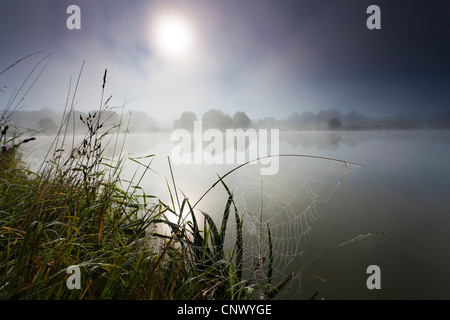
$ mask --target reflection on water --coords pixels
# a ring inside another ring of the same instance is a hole
[[[431,131],[421,130],[419,131],[339,131],[331,132],[327,131],[321,132],[316,131],[298,132],[283,132],[280,137],[282,141],[286,142],[290,146],[295,148],[300,147],[304,149],[314,147],[321,149],[334,150],[342,146],[352,147],[357,147],[361,144],[376,140],[379,141],[416,142],[419,140],[423,140],[435,143],[440,143],[450,145],[450,136],[447,131]]]
[[[276,252],[281,255],[279,266],[294,272],[304,262],[359,234],[379,231],[392,233],[388,238],[373,237],[338,248],[309,264],[305,271],[326,279],[324,283],[316,278],[305,276],[293,283],[292,291],[296,297],[306,298],[320,289],[319,297],[330,299],[450,299],[447,285],[450,281],[448,270],[450,263],[450,250],[446,247],[450,240],[450,170],[448,166],[450,155],[450,132],[445,130],[429,131],[406,131],[319,132],[280,132],[280,153],[306,154],[340,159],[363,164],[366,168],[352,167],[338,186],[344,168],[341,163],[333,164],[310,160],[291,159],[280,162],[280,172],[278,176],[264,178],[265,196],[263,221],[279,227],[274,236],[279,243]],[[126,153],[136,156],[155,154],[151,164],[152,170],[143,180],[141,185],[147,193],[156,195],[164,201],[170,201],[166,181],[171,181],[167,158],[174,144],[170,140],[170,133],[128,134],[123,148]],[[223,175],[236,165],[172,165],[177,187],[194,202],[217,180],[217,174]],[[254,167],[249,167],[227,177],[227,182],[247,198],[239,201],[250,201],[245,205],[247,218],[258,223],[258,205],[261,199],[261,179]],[[199,206],[204,210],[223,212],[224,200],[223,189],[211,193]],[[381,290],[370,290],[366,287],[367,269],[371,265],[378,265],[381,270]],[[25,154],[41,160],[47,152],[48,137],[37,137],[41,144],[28,145]],[[312,204],[323,204],[317,216],[305,210]],[[131,175],[137,169],[133,162],[128,162],[124,174]],[[316,187],[324,187],[316,194],[326,198],[329,193],[333,195],[325,202],[319,202],[320,198],[314,198]],[[107,151],[112,154],[114,139]],[[306,229],[308,237],[299,237]],[[296,195],[292,195],[292,190],[302,190]],[[247,232],[253,233],[250,223]],[[292,253],[304,253],[297,257]],[[287,202],[291,208],[283,207]]]

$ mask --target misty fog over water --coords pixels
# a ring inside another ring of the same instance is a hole
[[[448,273],[450,255],[446,247],[450,240],[450,198],[450,170],[447,163],[450,158],[450,130],[393,130],[389,131],[330,131],[280,132],[280,154],[298,154],[319,156],[357,163],[366,167],[353,167],[345,176],[321,212],[312,229],[304,257],[309,259],[334,246],[360,234],[372,232],[386,232],[392,235],[385,238],[370,238],[355,242],[332,251],[309,265],[307,271],[326,279],[325,283],[305,275],[294,286],[302,286],[303,292],[312,294],[319,288],[322,297],[333,299],[430,299],[450,298],[446,285],[450,280]],[[147,194],[154,195],[164,201],[170,201],[167,183],[172,187],[168,158],[175,143],[170,140],[170,132],[127,134],[123,151],[133,157],[156,156],[142,159],[145,164],[152,162],[140,185]],[[237,165],[180,165],[172,163],[173,174],[181,197],[183,192],[194,203],[217,179],[217,175],[223,175]],[[46,154],[51,137],[40,136],[34,145],[28,145],[24,155],[36,166]],[[381,270],[381,290],[368,290],[366,286],[366,268],[370,265],[378,265]],[[223,200],[211,196],[198,205],[203,210],[220,210]],[[124,167],[123,180],[130,179],[138,166],[129,160]],[[331,162],[323,166],[338,171],[328,179],[340,178],[345,166]],[[233,188],[240,188],[233,177],[234,173],[225,179]],[[321,160],[308,160],[308,166],[303,167],[307,175],[312,165]],[[298,163],[301,169],[304,159],[298,158],[289,160]],[[287,162],[280,161],[280,173]],[[253,178],[257,180],[265,178],[256,174]]]
[[[186,197],[195,207],[196,219],[202,225],[207,212],[215,222],[227,221],[227,231],[216,248],[235,249],[236,261],[227,261],[227,268],[243,271],[244,277],[260,284],[281,281],[292,274],[294,280],[280,298],[323,299],[450,299],[450,249],[450,107],[450,50],[450,1],[367,1],[263,0],[234,1],[168,0],[80,0],[75,4],[55,0],[39,1],[2,0],[0,27],[3,31],[0,55],[0,138],[3,155],[23,153],[22,159],[37,173],[50,161],[62,161],[71,156],[96,160],[91,168],[108,170],[121,163],[118,190],[151,197],[131,197],[148,202],[157,213],[161,202],[181,211],[180,202]],[[5,296],[39,297],[51,264],[42,264],[28,286],[15,288]],[[3,291],[33,274],[28,269],[22,278],[20,262],[8,248]],[[20,205],[11,212],[29,213],[21,199],[27,195],[9,193],[18,184],[15,176],[4,170],[6,196],[13,195]],[[33,220],[27,219],[16,228],[6,221],[5,232],[19,235],[13,244],[26,243],[25,225]],[[369,267],[379,266],[382,287],[372,291],[367,285]],[[87,166],[84,161],[66,169],[83,172],[88,208],[96,209],[89,200]],[[53,248],[46,256],[35,250],[28,250],[32,267],[53,257]],[[224,207],[232,201],[219,178],[231,189],[237,214],[224,219]],[[241,167],[238,160],[241,155],[264,156],[266,151],[274,155]],[[253,141],[244,142],[223,132],[250,129]],[[93,153],[78,147],[87,134],[102,136],[101,145],[85,140],[85,146],[94,147]],[[168,216],[167,228],[194,221],[192,215],[183,220]],[[242,268],[238,243],[242,234],[244,245]],[[235,292],[236,282],[230,276],[229,292]],[[220,274],[208,286],[215,292]],[[100,243],[104,220],[98,219]],[[57,132],[61,132],[57,145],[51,145]],[[177,273],[169,297],[176,291]],[[147,229],[150,243],[157,238]],[[178,265],[184,268],[184,253]],[[70,249],[66,260],[74,260]],[[23,183],[34,182],[33,175]],[[226,258],[220,254],[218,265]]]

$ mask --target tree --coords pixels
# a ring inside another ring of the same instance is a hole
[[[345,116],[343,120],[349,122],[367,121],[367,117],[363,114],[358,112],[359,111],[353,110],[352,110]]]
[[[320,110],[317,115],[317,122],[319,122],[324,123],[329,121],[333,118],[339,119],[340,117],[340,111],[336,109],[330,109],[326,110]]]
[[[174,126],[173,124],[174,129],[181,128],[183,128],[192,131],[194,127],[194,121],[197,121],[197,117],[194,112],[188,111],[186,111],[181,114],[180,118],[174,121]]]
[[[250,119],[249,118],[246,114],[245,112],[237,111],[233,116],[233,120],[232,118],[234,128],[240,128],[245,129],[249,127],[251,123]]]
[[[264,129],[272,129],[272,128],[276,129],[280,127],[280,122],[276,119],[273,117],[264,117],[266,118],[259,119],[256,123],[256,127]]]
[[[215,128],[221,130],[231,129],[232,127],[233,121],[231,117],[229,115],[225,114],[220,110],[215,109],[211,109],[204,114],[202,118],[203,126],[204,129]]]
[[[341,128],[342,124],[340,120],[337,118],[333,117],[328,121],[327,125],[329,129],[334,130]]]
[[[156,121],[153,117],[150,116],[146,113],[142,111],[132,111],[128,116],[130,117],[124,116],[124,117],[123,123],[128,126],[131,132],[152,132],[157,130],[157,126]]]
[[[287,129],[297,129],[300,127],[301,119],[300,115],[296,112],[294,112],[286,118],[285,123]]]
[[[99,114],[99,112],[94,110],[88,113],[88,117],[93,118],[94,118],[94,114],[97,118],[100,117],[100,124],[102,124],[103,128],[107,130],[117,130],[118,126],[122,124],[120,115],[114,111],[112,110],[102,110]]]
[[[49,117],[45,117],[38,121],[39,128],[45,131],[55,131],[58,127],[58,126],[55,121],[51,118]]]
[[[308,111],[304,111],[301,115],[299,119],[300,122],[303,123],[311,123],[316,122],[316,115],[313,113]]]

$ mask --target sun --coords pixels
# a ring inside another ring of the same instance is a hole
[[[180,17],[176,16],[165,16],[158,20],[155,26],[155,37],[157,49],[166,56],[175,57],[182,57],[187,55],[191,52],[193,44],[193,33],[192,28],[187,21]]]

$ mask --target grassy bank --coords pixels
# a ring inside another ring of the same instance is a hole
[[[187,199],[177,203],[164,204],[155,196],[146,195],[139,185],[149,167],[139,159],[126,159],[112,133],[124,131],[105,128],[109,99],[103,99],[107,74],[105,70],[101,94],[101,103],[98,111],[85,117],[75,118],[74,103],[67,105],[56,137],[40,167],[33,171],[22,161],[21,149],[25,143],[34,143],[35,137],[22,138],[27,134],[10,126],[10,119],[17,107],[13,105],[14,99],[7,105],[1,119],[0,184],[0,299],[242,299],[258,297],[273,297],[285,283],[277,287],[259,281],[243,280],[242,273],[243,244],[242,239],[242,219],[234,205],[233,197],[223,180],[221,185],[227,190],[228,196],[220,227],[216,225],[208,214],[202,213],[205,220],[202,227],[198,224],[193,209]],[[121,172],[125,161],[135,161],[145,167],[143,175],[134,177],[133,181],[122,181]],[[85,127],[87,133],[81,143],[75,144],[67,129],[76,122]],[[230,219],[234,219],[237,237],[233,248],[224,249],[224,240]],[[78,267],[80,277],[79,286],[72,287],[72,266]],[[106,158],[104,150],[112,140],[114,153],[110,158]],[[182,212],[190,216],[189,223],[185,222]],[[66,101],[75,101],[77,83],[72,98]],[[272,278],[270,265],[266,279]],[[161,226],[165,227],[166,233],[160,233]]]
[[[120,177],[121,159],[114,165],[102,157],[102,138],[98,131],[101,124],[101,116],[97,114],[88,119],[83,119],[90,132],[79,146],[70,151],[67,157],[60,157],[59,152],[53,154],[38,172],[32,172],[21,162],[20,147],[15,139],[9,139],[5,130],[2,152],[0,159],[0,296],[4,299],[81,299],[175,298],[180,292],[179,287],[183,286],[183,298],[190,298],[190,291],[184,284],[191,275],[186,272],[185,265],[179,263],[182,252],[169,247],[164,257],[164,263],[156,263],[161,257],[161,253],[148,229],[151,223],[165,214],[166,207],[159,203],[145,208],[141,197],[121,189]],[[66,283],[68,278],[67,268],[72,265],[80,266],[82,281],[81,289],[69,290]]]
[[[274,258],[270,224],[262,225],[256,236],[267,240],[266,251],[258,241],[258,256],[248,266],[244,266],[243,214],[236,207],[232,193],[222,179],[245,164],[238,166],[220,178],[204,195],[214,188],[223,188],[226,192],[225,205],[221,212],[194,212],[197,203],[191,204],[187,198],[182,199],[168,187],[171,203],[162,203],[157,195],[147,195],[139,185],[148,171],[154,155],[141,158],[127,158],[123,151],[123,144],[118,137],[127,131],[127,123],[112,127],[107,126],[111,109],[109,105],[110,98],[104,98],[107,75],[105,70],[102,83],[100,104],[97,111],[84,116],[74,111],[78,82],[67,100],[62,119],[54,139],[41,166],[32,170],[20,154],[24,145],[35,143],[35,138],[25,131],[15,127],[11,117],[23,99],[17,90],[4,109],[0,122],[0,299],[240,299],[276,299],[289,282],[303,271],[306,265],[322,255],[317,256],[283,279],[274,280]],[[127,160],[139,164],[144,172],[135,174],[130,181],[123,180],[122,171]],[[71,129],[82,125],[85,137],[77,144]],[[318,158],[329,161],[340,161],[345,167],[340,182],[347,172],[349,162],[327,158],[301,155],[279,155]],[[72,266],[79,270],[79,286],[74,284]],[[364,237],[358,236],[332,249]],[[231,234],[232,239],[225,240],[226,234]],[[217,225],[211,217],[219,217]]]

